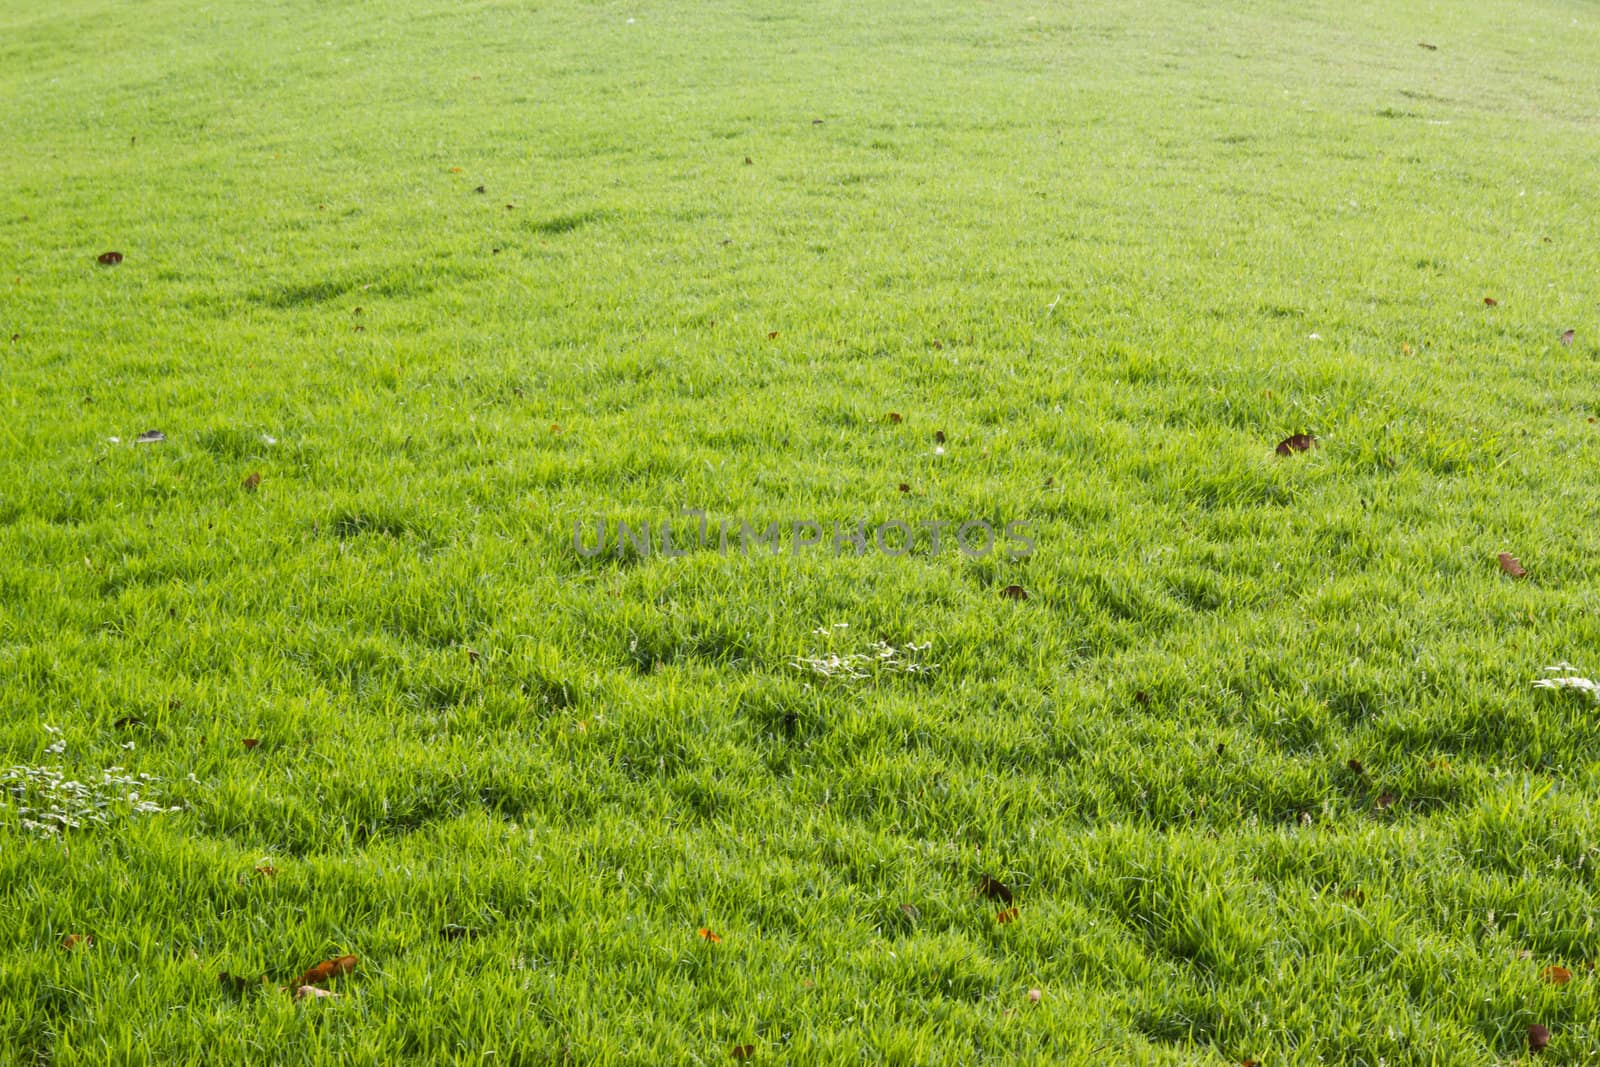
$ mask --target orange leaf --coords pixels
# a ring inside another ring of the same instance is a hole
[[[357,957],[353,955],[346,955],[319,963],[307,970],[297,981],[297,985],[302,987],[316,985],[337,977],[345,975],[353,971],[357,963]]]
[[[702,927],[697,932],[699,937],[708,942],[714,944],[721,944],[723,939],[709,928]]]
[[[996,921],[1001,924],[1008,924],[1017,921],[1020,913],[1017,907],[1011,907],[1001,911],[996,914]]]
[[[93,945],[93,936],[88,934],[73,933],[68,935],[61,941],[61,949],[70,951],[80,947],[89,947]]]
[[[1520,579],[1527,573],[1517,558],[1509,553],[1502,552],[1498,556],[1499,564],[1503,571],[1512,577]]]
[[[1541,973],[1541,977],[1548,982],[1555,985],[1565,985],[1573,978],[1570,970],[1558,965],[1552,965],[1545,968]]]
[[[254,868],[254,873],[259,876],[271,878],[276,876],[277,872],[276,868],[269,864],[262,864]]]

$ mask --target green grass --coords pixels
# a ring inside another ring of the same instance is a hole
[[[1600,423],[1600,8],[1579,0],[1314,5],[1279,3],[688,4],[406,0],[361,3],[0,2],[0,768],[48,768],[93,784],[115,766],[176,813],[137,814],[114,788],[106,822],[47,840],[0,807],[0,1063],[37,1064],[278,1062],[723,1063],[742,1044],[762,1063],[1501,1063],[1528,1057],[1528,1025],[1548,1026],[1550,1063],[1599,1057],[1600,707],[1529,683],[1557,660],[1600,674]],[[685,507],[722,522],[1028,521],[1032,556],[751,554],[583,558],[572,523],[680,520]],[[869,648],[923,642],[931,673],[821,679],[796,658]],[[332,1001],[227,989],[218,974],[293,976],[342,952],[361,958]],[[1015,892],[1016,922],[976,890],[987,875]],[[1319,447],[1281,458],[1273,445],[1301,431]]]

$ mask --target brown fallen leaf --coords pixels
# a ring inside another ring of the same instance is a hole
[[[1541,1052],[1548,1046],[1552,1035],[1545,1025],[1535,1023],[1528,1026],[1527,1031],[1527,1037],[1530,1050],[1536,1053]]]
[[[744,165],[748,166],[753,165],[753,161],[751,157],[747,156],[744,159]]]
[[[712,944],[721,944],[723,939],[720,936],[710,929],[706,927],[697,929],[697,933],[700,938]]]
[[[270,878],[275,877],[278,872],[276,868],[270,864],[262,864],[254,867],[254,874],[260,877]]]
[[[1303,452],[1308,450],[1316,444],[1316,438],[1310,434],[1298,433],[1290,436],[1276,444],[1275,453],[1281,456],[1288,456],[1295,452]]]
[[[735,1046],[730,1050],[730,1054],[733,1059],[737,1061],[748,1061],[754,1057],[756,1049],[753,1044],[740,1045]]]
[[[357,966],[358,958],[354,955],[346,955],[321,962],[308,969],[295,983],[300,987],[315,986],[336,977],[347,975]]]
[[[1358,775],[1364,776],[1366,773],[1364,766],[1359,760],[1352,758],[1347,761],[1347,768]]]
[[[259,738],[246,738],[242,740],[243,746],[247,749],[253,749],[259,746],[260,742]]]
[[[901,423],[903,420],[903,416],[898,412],[892,411],[887,414],[886,418],[890,423],[895,424]]]
[[[1142,707],[1148,707],[1151,702],[1151,697],[1145,690],[1138,690],[1134,695],[1134,701]]]
[[[1572,979],[1572,972],[1566,968],[1559,965],[1549,965],[1541,971],[1541,977],[1546,981],[1557,986],[1566,984]]]
[[[1525,577],[1527,572],[1516,557],[1509,553],[1503,552],[1498,555],[1499,565],[1504,572],[1514,578],[1519,579]]]
[[[64,937],[60,946],[64,951],[72,951],[81,947],[85,948],[92,947],[94,940],[91,934],[71,933]]]
[[[1568,329],[1559,335],[1560,344],[1569,347],[1574,343],[1575,337],[1575,329]]]
[[[773,340],[777,339],[779,335],[779,331],[770,331],[767,335],[767,340]]]
[[[114,721],[113,728],[125,728],[142,726],[146,723],[140,718],[132,716],[123,716]]]
[[[1029,594],[1022,586],[1013,584],[1005,587],[1002,591],[1002,595],[1010,599],[1018,601],[1025,601],[1029,599]]]
[[[913,922],[920,921],[920,911],[913,905],[909,903],[903,903],[898,907],[901,913]]]
[[[242,489],[252,492],[257,490],[263,477],[257,470],[246,476],[242,483]]]
[[[1485,296],[1483,302],[1486,307],[1494,307],[1498,306],[1498,300],[1489,296]]]
[[[984,873],[979,880],[977,889],[979,893],[987,899],[1000,901],[1008,905],[1012,904],[1014,900],[1014,895],[1012,891],[1007,885],[990,875]]]
[[[117,251],[108,251],[97,256],[97,262],[102,265],[109,266],[119,265],[122,262],[124,257],[122,253]]]
[[[475,188],[475,192],[479,194],[487,194],[486,186],[480,185]]]
[[[1388,792],[1384,792],[1376,799],[1375,804],[1379,810],[1386,810],[1395,804],[1397,799],[1394,795]]]
[[[898,491],[902,493],[908,493],[912,490],[908,483],[899,483],[898,487]]]
[[[945,432],[941,430],[936,430],[934,436],[935,442],[938,444],[944,444],[946,441],[946,436]]]
[[[997,923],[1004,925],[1017,921],[1020,914],[1018,908],[1014,906],[997,912],[996,917]]]

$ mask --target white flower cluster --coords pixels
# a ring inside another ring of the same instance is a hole
[[[1534,680],[1534,686],[1542,688],[1575,690],[1583,693],[1600,703],[1600,684],[1588,678],[1576,674],[1577,668],[1570,664],[1564,662],[1545,668],[1546,673],[1553,676]]]
[[[15,808],[22,830],[44,837],[57,837],[67,830],[109,825],[114,819],[182,811],[182,806],[161,804],[159,794],[160,778],[144,773],[128,774],[119,766],[105,768],[96,780],[81,781],[67,777],[59,767],[19,765],[0,770],[0,808]],[[59,740],[48,749],[58,754],[65,745]]]
[[[868,651],[845,653],[827,652],[809,656],[797,656],[790,665],[796,668],[824,678],[866,679],[876,673],[930,674],[939,669],[938,665],[924,663],[920,657],[932,647],[931,642],[920,644],[912,643],[897,647],[880,640],[874,643]],[[823,627],[813,632],[818,635],[832,636],[834,630],[844,630],[848,624],[838,623],[831,627]]]

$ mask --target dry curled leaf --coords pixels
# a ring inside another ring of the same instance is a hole
[[[1549,965],[1541,971],[1541,977],[1546,981],[1557,986],[1566,984],[1572,979],[1572,971],[1560,965]]]
[[[1574,343],[1575,337],[1575,329],[1568,329],[1559,335],[1560,344],[1569,347]]]
[[[697,929],[697,933],[700,938],[712,944],[718,944],[722,943],[722,938],[712,930],[706,927]]]
[[[118,251],[108,251],[97,256],[97,262],[102,265],[109,266],[113,266],[119,264],[123,261],[123,254]]]
[[[242,483],[242,488],[247,491],[257,491],[262,479],[262,475],[258,472],[252,472],[246,476]]]
[[[1003,910],[996,913],[996,920],[1000,925],[1009,924],[1016,921],[1019,917],[1019,909],[1015,907],[1011,907]]]
[[[767,340],[773,340],[777,339],[779,335],[779,331],[770,331],[767,335]]]
[[[254,867],[254,874],[260,877],[270,878],[275,877],[278,872],[276,868],[270,864],[261,864]]]
[[[1276,445],[1275,452],[1281,456],[1287,456],[1293,453],[1307,451],[1316,444],[1316,438],[1310,434],[1298,433],[1285,438]]]
[[[297,985],[301,987],[313,986],[350,973],[356,967],[358,960],[355,955],[346,955],[321,962],[308,969],[297,981]]]
[[[1013,584],[1005,587],[1002,591],[1002,595],[1010,599],[1018,601],[1025,601],[1029,599],[1029,594],[1022,586]]]
[[[1516,557],[1509,553],[1503,552],[1498,555],[1499,565],[1504,572],[1514,578],[1524,578],[1527,572]]]
[[[978,882],[978,892],[987,899],[1000,901],[1008,905],[1013,904],[1014,896],[1012,891],[1007,885],[990,875],[984,874]]]
[[[243,746],[247,749],[253,749],[259,746],[260,742],[259,738],[246,738],[242,740]]]
[[[85,948],[92,947],[94,940],[91,934],[71,933],[64,937],[60,946],[63,950],[71,951],[81,947]]]
[[[1498,306],[1498,300],[1489,296],[1485,296],[1483,300],[1484,305],[1488,307],[1494,307]]]
[[[898,412],[892,411],[887,414],[886,419],[893,424],[897,424],[903,421],[903,416]]]
[[[1347,768],[1358,775],[1364,776],[1366,773],[1364,766],[1359,760],[1352,758],[1347,761]]]
[[[1392,793],[1384,792],[1376,799],[1375,804],[1379,810],[1386,810],[1391,807],[1396,803],[1397,799]]]
[[[740,1045],[735,1046],[730,1050],[730,1054],[733,1059],[741,1062],[750,1060],[754,1057],[756,1049],[753,1044]]]
[[[1552,1035],[1545,1025],[1535,1023],[1528,1026],[1527,1031],[1527,1037],[1530,1050],[1536,1053],[1541,1052],[1548,1046]]]
[[[908,493],[912,490],[908,483],[898,483],[898,491],[901,493]]]
[[[934,435],[935,443],[942,444],[946,442],[946,436],[945,432],[941,430],[937,430]]]

